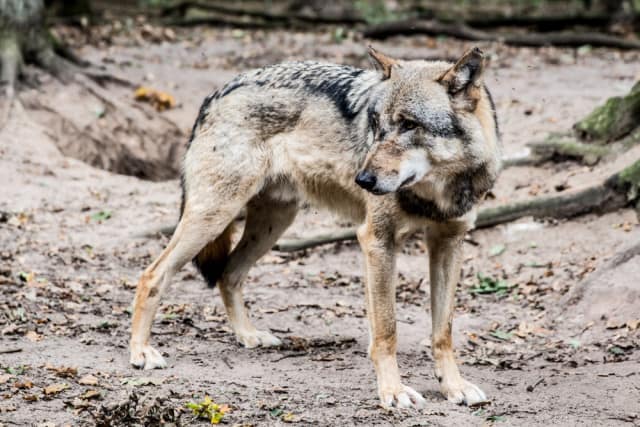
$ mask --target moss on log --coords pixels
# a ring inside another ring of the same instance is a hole
[[[638,201],[640,193],[640,160],[635,162],[635,163],[616,174],[611,177],[608,182],[613,187],[619,192],[624,192],[629,202]]]
[[[603,144],[622,138],[628,134],[640,124],[640,80],[633,87],[629,94],[623,97],[613,97],[608,99],[605,104],[597,108],[585,118],[574,125],[574,128],[579,138],[586,141],[590,141]]]
[[[548,161],[559,161],[568,159],[575,160],[588,165],[594,165],[603,158],[612,154],[613,152],[612,148],[605,146],[584,143],[570,136],[562,136],[551,134],[545,141],[529,144],[532,151],[531,157],[533,163],[539,164]]]

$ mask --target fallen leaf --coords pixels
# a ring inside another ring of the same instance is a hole
[[[221,405],[214,402],[209,396],[205,396],[204,400],[200,402],[187,402],[186,407],[190,409],[195,416],[199,418],[204,418],[209,420],[211,424],[219,424],[222,420],[224,416],[230,409],[228,405]]]
[[[129,378],[122,380],[122,384],[135,386],[136,387],[149,385],[153,385],[157,386],[162,384],[164,380],[162,379],[147,377],[142,377],[140,378]]]
[[[92,385],[97,385],[99,381],[95,376],[89,374],[85,376],[78,380],[78,383],[82,385],[89,385],[94,386]]]
[[[86,401],[77,397],[70,401],[65,402],[75,409],[82,409],[87,408],[91,406],[91,404]]]
[[[63,366],[57,367],[50,365],[45,365],[46,369],[50,370],[55,372],[57,376],[64,378],[72,378],[77,376],[77,368],[71,367],[65,367]]]
[[[31,381],[27,380],[26,380],[22,382],[18,382],[14,383],[14,387],[20,389],[29,389],[33,387],[33,383]]]
[[[506,251],[506,246],[503,244],[499,244],[492,247],[491,248],[489,252],[489,256],[492,257],[494,257],[500,255]]]
[[[23,281],[24,282],[28,282],[26,283],[33,281],[35,277],[35,273],[33,272],[28,273],[24,272],[20,272],[18,275],[19,279]]]
[[[10,374],[15,375],[22,375],[28,368],[28,366],[24,365],[20,365],[22,366],[10,367],[5,368],[5,371]]]
[[[9,374],[2,374],[4,375],[0,375],[0,384],[4,384],[8,382],[10,379],[14,377],[13,375]]]
[[[95,390],[91,389],[93,390],[88,390],[79,397],[82,399],[83,399],[87,400],[97,398],[101,396],[101,393],[97,390]]]
[[[507,332],[497,329],[490,333],[491,335],[492,336],[501,340],[507,341],[511,339],[513,335],[512,333]]]
[[[138,101],[148,102],[159,112],[175,107],[176,103],[174,97],[169,94],[168,93],[152,89],[152,88],[141,86],[135,90],[134,95],[134,99]]]
[[[625,326],[625,323],[623,322],[618,321],[614,320],[609,320],[606,324],[606,329],[617,329],[621,328]]]
[[[65,383],[57,383],[44,388],[44,391],[45,395],[54,395],[59,393],[69,388],[69,385]]]
[[[613,346],[608,349],[608,351],[611,353],[615,355],[624,355],[625,353],[625,351],[621,348],[618,346]]]
[[[106,221],[112,217],[112,212],[108,211],[101,210],[101,211],[94,213],[90,218],[95,221],[100,222]]]
[[[293,413],[290,412],[283,415],[282,418],[283,421],[289,423],[294,423],[298,421],[296,417]]]

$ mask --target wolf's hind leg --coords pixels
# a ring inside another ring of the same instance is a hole
[[[158,352],[150,346],[149,341],[152,324],[162,295],[169,284],[172,277],[188,262],[195,258],[206,245],[217,240],[226,239],[230,224],[243,207],[259,190],[263,183],[264,166],[256,156],[246,155],[245,157],[254,159],[253,164],[248,166],[237,163],[229,165],[215,176],[208,172],[211,164],[219,164],[216,158],[208,158],[213,151],[197,153],[197,141],[193,141],[194,145],[187,154],[185,165],[185,202],[183,215],[168,245],[153,264],[146,269],[139,281],[134,302],[130,348],[131,354],[130,363],[136,367],[148,369],[165,367],[166,363]]]
[[[130,347],[130,362],[134,367],[147,369],[160,368],[166,367],[166,363],[158,351],[151,347],[149,341],[152,324],[162,295],[170,283],[172,277],[188,262],[194,258],[202,248],[212,237],[223,233],[228,223],[233,220],[233,216],[193,216],[185,212],[170,242],[161,254],[143,273],[138,284],[133,306],[132,325]]]
[[[204,237],[201,228],[207,228],[203,221],[193,221],[183,216],[170,242],[160,255],[145,271],[139,280],[133,306],[132,325],[130,347],[130,362],[135,367],[149,369],[166,367],[166,363],[158,351],[149,345],[149,339],[151,328],[162,294],[169,284],[171,279],[191,258],[195,256],[208,239]]]
[[[282,234],[294,220],[298,208],[296,201],[284,201],[272,198],[267,192],[252,199],[247,206],[247,214],[246,223],[242,238],[230,255],[229,260],[219,283],[220,292],[233,330],[239,342],[247,348],[262,346],[277,346],[281,344],[280,340],[269,332],[257,330],[249,318],[243,299],[242,284],[253,264],[267,252],[268,252]]]

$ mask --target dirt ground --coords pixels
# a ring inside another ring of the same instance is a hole
[[[231,408],[222,421],[229,425],[434,425],[595,426],[640,425],[640,256],[617,260],[615,254],[640,242],[638,219],[631,209],[599,216],[588,215],[569,221],[535,221],[529,219],[472,233],[468,240],[454,323],[454,336],[463,376],[482,387],[492,401],[475,409],[451,404],[439,395],[429,348],[428,267],[424,244],[418,239],[410,240],[399,259],[400,280],[398,286],[399,360],[404,382],[424,394],[428,404],[424,410],[388,411],[379,408],[373,369],[366,354],[368,337],[363,298],[362,257],[356,243],[335,244],[295,254],[270,252],[251,273],[244,291],[255,323],[284,339],[282,348],[250,350],[238,346],[226,321],[218,290],[209,290],[191,265],[182,270],[164,299],[151,338],[170,363],[168,370],[136,371],[128,363],[129,308],[138,276],[161,250],[166,237],[140,237],[147,231],[176,221],[180,194],[178,180],[153,182],[92,167],[67,148],[90,143],[58,126],[48,102],[76,117],[86,117],[88,127],[110,119],[93,111],[102,101],[88,92],[44,77],[42,87],[23,90],[22,103],[0,135],[0,425],[158,425],[162,422],[199,424],[184,404],[207,396]],[[110,38],[108,43],[94,34],[80,54],[133,80],[174,95],[178,107],[159,114],[179,128],[182,148],[202,99],[241,70],[289,59],[317,59],[366,66],[365,47],[370,42],[386,53],[407,59],[458,55],[471,44],[425,37],[397,37],[384,42],[353,39],[338,40],[334,34],[199,29],[179,30],[166,40]],[[514,155],[549,132],[565,130],[609,96],[624,94],[640,76],[639,54],[599,49],[518,49],[483,43],[478,45],[492,56],[487,82],[496,100],[506,157]],[[580,188],[640,156],[638,149],[613,162],[588,168],[570,162],[504,170],[494,192],[494,204]],[[312,206],[301,213],[286,237],[294,237],[348,225]],[[509,285],[503,293],[474,293],[478,274],[503,279]],[[132,103],[132,90],[110,85],[105,93],[114,100]],[[158,120],[135,119],[141,132],[158,133]],[[83,36],[69,32],[83,46]]]

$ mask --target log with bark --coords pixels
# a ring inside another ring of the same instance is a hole
[[[519,33],[492,32],[475,29],[463,23],[448,23],[432,20],[420,20],[411,19],[374,25],[363,30],[364,37],[382,39],[398,35],[408,35],[423,34],[435,36],[446,36],[475,41],[494,41],[516,46],[522,46],[537,47],[550,45],[576,47],[586,45],[624,49],[640,49],[640,40],[632,40],[596,32],[555,32],[537,33],[533,32]]]
[[[479,210],[476,222],[476,229],[489,227],[514,221],[521,218],[530,217],[541,219],[547,218],[566,219],[588,213],[606,213],[630,206],[635,207],[640,218],[640,159],[599,183],[574,192],[568,192],[563,194],[532,199]],[[356,227],[350,227],[297,239],[280,239],[272,249],[284,252],[293,252],[312,248],[321,245],[346,241],[352,241],[356,239]],[[158,234],[171,235],[176,226],[165,226],[144,233],[139,237],[152,237]]]
[[[342,0],[330,2],[315,0],[301,2],[297,0],[247,0],[239,2],[231,2],[224,0],[177,0],[162,3],[162,14],[173,22],[185,25],[209,23],[239,26],[277,27],[294,26],[307,28],[320,24],[357,25],[361,26],[388,23],[404,18],[433,20],[446,23],[463,23],[477,28],[486,27],[526,27],[543,31],[559,30],[573,27],[605,29],[613,23],[634,23],[639,12],[633,0],[592,0],[586,3],[581,0],[566,1],[550,0],[492,0],[480,2],[444,2],[437,0],[353,1]]]

